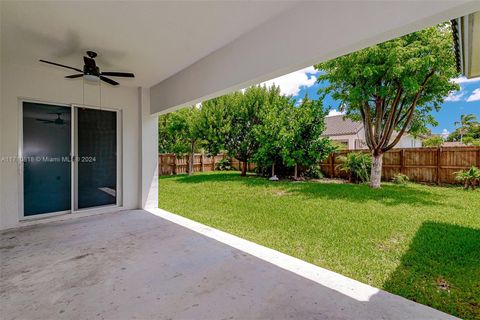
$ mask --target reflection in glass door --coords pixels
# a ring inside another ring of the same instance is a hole
[[[117,113],[112,111],[83,108],[76,108],[76,175],[76,192],[77,196],[75,209],[82,209],[100,206],[111,205],[117,205]]]
[[[29,102],[23,102],[23,117],[23,182],[24,216],[31,216],[40,214],[67,211],[71,209],[71,164],[70,160],[71,150],[71,109],[67,107]]]

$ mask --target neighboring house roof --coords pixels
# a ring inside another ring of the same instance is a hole
[[[456,141],[452,142],[444,142],[442,143],[442,147],[465,147],[466,145],[464,143]]]
[[[356,134],[363,128],[363,124],[360,122],[356,122],[344,117],[342,114],[337,116],[330,116],[325,118],[326,129],[322,136],[329,136],[348,135],[352,135]]]
[[[356,136],[363,127],[363,123],[359,121],[354,121],[348,118],[344,118],[344,115],[340,115],[336,116],[329,116],[325,117],[326,130],[323,132],[322,136],[326,137],[343,136],[350,136],[354,135]],[[391,138],[395,138],[397,136],[398,132],[394,131]],[[412,136],[408,133],[406,131],[402,137],[408,137]],[[362,134],[362,140],[364,138]],[[418,140],[417,138],[414,139]]]

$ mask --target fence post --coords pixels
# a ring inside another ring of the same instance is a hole
[[[202,151],[200,159],[201,163],[201,172],[204,172],[204,155]]]
[[[177,159],[176,154],[174,154],[173,159],[173,170],[172,170],[174,175],[178,174],[177,173]]]
[[[212,161],[211,163],[212,167],[211,171],[215,171],[215,161],[216,155],[212,155],[211,159],[212,157]]]
[[[161,176],[163,175],[162,168],[162,156],[160,153],[158,156],[158,175]]]
[[[405,149],[402,148],[400,154],[400,173],[403,174],[404,174],[405,162]]]
[[[439,185],[440,183],[440,174],[441,156],[441,147],[438,147],[437,149],[437,153],[436,170],[436,184]]]
[[[331,155],[331,171],[332,169],[331,176],[333,178],[335,178],[335,160],[336,152],[333,152]]]
[[[478,147],[477,154],[477,168],[480,168],[480,147]]]

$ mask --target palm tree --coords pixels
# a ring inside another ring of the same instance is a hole
[[[459,126],[460,138],[460,142],[463,142],[463,136],[468,130],[470,128],[474,125],[478,123],[477,121],[477,117],[473,114],[462,114],[461,117],[460,121],[455,122],[454,124],[455,126]]]

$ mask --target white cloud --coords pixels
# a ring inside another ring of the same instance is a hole
[[[473,90],[472,94],[465,100],[468,102],[479,101],[480,99],[480,88],[476,88],[478,89]]]
[[[337,109],[332,109],[328,112],[330,113],[326,116],[334,116],[341,115],[345,115],[345,112],[338,111]]]
[[[450,133],[447,129],[443,129],[442,133],[441,134],[442,138],[445,140],[447,139],[450,134]]]
[[[444,101],[453,102],[463,101],[462,100],[465,94],[462,90],[461,90],[459,91],[452,91],[449,95]]]
[[[480,81],[480,79],[479,77],[470,79],[465,78],[467,77],[462,76],[458,78],[456,78],[450,79],[454,82],[458,84],[466,83],[470,83]]]
[[[269,87],[273,85],[279,86],[282,94],[296,96],[299,92],[303,86],[309,87],[315,84],[317,77],[316,78],[317,70],[312,66],[291,73],[262,83]]]

